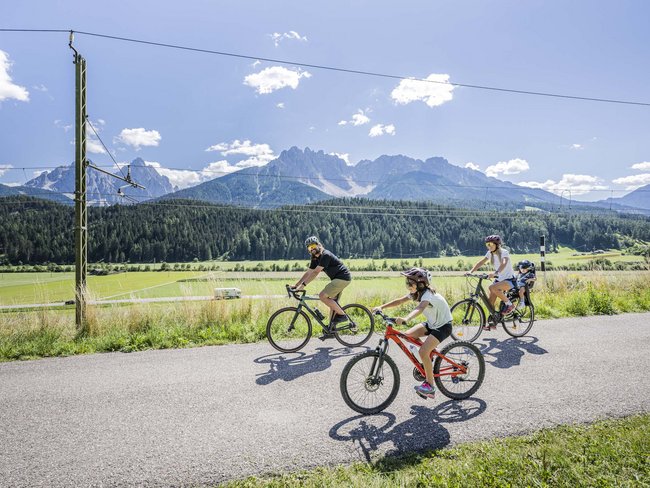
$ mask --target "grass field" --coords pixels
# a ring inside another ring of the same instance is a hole
[[[214,285],[239,286],[245,293],[279,295],[275,298],[228,300],[213,300],[200,302],[148,303],[88,307],[88,332],[81,336],[76,333],[74,322],[74,307],[52,310],[5,311],[0,314],[0,361],[111,351],[130,351],[258,341],[265,340],[266,321],[276,309],[296,303],[283,295],[285,278],[225,279],[221,281],[177,283],[182,292],[200,293],[202,286],[207,295]],[[644,311],[650,310],[650,272],[570,273],[549,273],[546,285],[536,286],[532,295],[537,319]],[[355,279],[342,297],[344,303],[356,302],[372,307],[404,294],[403,279],[395,272],[395,277],[383,278]],[[435,279],[435,285],[451,305],[466,296],[470,283],[465,278],[444,276]],[[161,286],[140,292],[158,294],[167,287]],[[401,309],[395,309],[393,314],[402,314],[414,306],[409,303]],[[113,275],[114,280],[124,275]],[[186,286],[197,287],[187,291]]]
[[[545,430],[523,437],[497,439],[400,457],[386,457],[374,463],[357,463],[350,466],[329,467],[295,473],[280,474],[263,478],[251,478],[226,484],[229,488],[278,487],[331,487],[348,486],[368,488],[417,487],[483,487],[487,488],[520,487],[650,487],[650,414],[623,419],[609,420],[585,426],[565,426]]]
[[[223,262],[218,264],[222,269],[216,272],[194,271],[158,271],[121,273],[104,276],[88,276],[88,286],[91,297],[98,300],[109,299],[170,297],[177,296],[211,296],[215,287],[238,287],[246,295],[273,295],[285,292],[281,282],[294,283],[308,263],[304,261],[265,261],[262,266],[268,267],[275,263],[278,267],[300,265],[300,270],[285,272],[233,272],[234,267],[253,269],[259,262]],[[74,273],[39,273],[0,273],[0,305],[7,305],[56,302],[74,299]],[[590,256],[575,256],[572,249],[562,248],[560,253],[550,255],[546,258],[558,266],[602,258],[606,258],[614,262],[643,262],[642,256],[622,255],[615,252]],[[455,266],[461,260],[466,270],[482,257],[450,257],[422,259],[424,267],[436,265]],[[396,272],[386,271],[379,273],[356,271],[355,278],[400,276]],[[448,273],[442,273],[438,286],[455,288],[462,278],[451,278]],[[373,287],[392,290],[399,286],[399,280],[395,280],[396,286],[389,281],[380,281],[374,284],[364,283],[362,288]],[[346,262],[352,267],[368,267],[372,260],[351,260]],[[526,258],[539,263],[539,255],[519,255],[512,258],[517,261]],[[386,260],[389,266],[399,264],[401,260]],[[376,260],[373,264],[380,269],[384,260]],[[206,281],[182,281],[201,277]],[[418,259],[410,259],[408,264],[419,264]],[[191,263],[197,267],[206,263]]]

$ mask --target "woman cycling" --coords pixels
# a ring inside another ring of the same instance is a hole
[[[415,386],[416,392],[421,396],[433,398],[435,393],[433,386],[433,370],[431,358],[431,352],[443,341],[451,335],[452,329],[452,316],[448,305],[444,297],[436,292],[430,283],[430,274],[422,268],[412,268],[402,273],[406,278],[406,286],[408,290],[408,294],[379,306],[374,311],[397,306],[411,300],[419,302],[418,306],[407,315],[396,319],[397,325],[406,324],[410,320],[421,314],[425,315],[426,321],[412,327],[406,331],[405,335],[418,338],[428,336],[420,348],[419,353],[422,364],[426,373],[426,380],[420,385]]]
[[[488,250],[484,258],[475,264],[469,273],[473,273],[489,260],[495,271],[487,276],[496,280],[489,287],[489,302],[493,309],[496,301],[497,296],[504,303],[506,307],[503,311],[503,315],[507,315],[513,311],[515,307],[506,295],[506,292],[515,286],[515,278],[513,268],[508,250],[502,247],[502,238],[498,235],[490,235],[485,238],[485,244]]]

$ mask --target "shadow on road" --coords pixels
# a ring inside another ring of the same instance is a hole
[[[442,424],[467,421],[483,413],[486,409],[486,404],[482,399],[470,398],[462,401],[449,400],[433,408],[420,405],[413,405],[410,412],[413,416],[409,419],[395,426],[396,418],[392,413],[383,413],[373,416],[358,415],[342,421],[333,426],[330,430],[329,434],[332,439],[340,441],[351,441],[356,445],[361,457],[370,462],[372,454],[381,444],[391,443],[393,448],[386,452],[386,456],[402,455],[408,453],[426,451],[442,448],[451,442],[448,430]],[[403,460],[405,464],[413,461]],[[395,461],[390,464],[394,467]]]
[[[483,339],[483,343],[475,343],[481,351],[485,358],[487,364],[502,369],[506,369],[511,367],[520,365],[522,357],[526,353],[538,355],[546,354],[548,351],[537,345],[538,340],[536,337],[529,336],[520,338],[510,338],[500,341],[496,339],[492,338]]]
[[[278,353],[259,357],[253,361],[258,364],[268,364],[269,371],[257,375],[256,383],[260,385],[267,385],[277,380],[291,381],[301,376],[308,374],[326,370],[330,367],[333,359],[352,356],[363,351],[360,349],[352,349],[345,347],[334,349],[330,347],[318,347],[315,353],[311,354],[306,354],[305,352],[287,353]]]

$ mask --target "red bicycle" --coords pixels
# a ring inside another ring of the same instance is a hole
[[[422,346],[422,341],[408,336],[393,328],[395,320],[378,311],[374,313],[381,317],[387,325],[385,333],[375,350],[364,352],[351,359],[344,368],[340,380],[340,389],[344,400],[349,407],[362,414],[376,414],[388,407],[394,400],[398,392],[400,384],[399,371],[394,361],[387,353],[389,341],[395,342],[413,364],[413,376],[419,382],[425,380],[425,371],[419,360],[401,340],[418,347]],[[435,384],[442,394],[452,399],[466,399],[476,392],[483,382],[485,371],[485,362],[482,354],[476,346],[468,342],[459,341],[448,344],[440,352],[434,349],[431,354]]]

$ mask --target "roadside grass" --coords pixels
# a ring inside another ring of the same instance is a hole
[[[641,415],[621,419],[600,421],[590,425],[566,426],[543,430],[527,436],[496,439],[400,457],[385,457],[373,463],[356,463],[349,466],[327,467],[293,473],[271,475],[261,478],[253,477],[224,484],[230,488],[278,487],[330,487],[347,486],[376,488],[409,487],[507,487],[633,487],[650,486],[650,415]]]
[[[288,298],[273,298],[251,299],[244,298],[239,300],[214,300],[199,302],[182,301],[171,303],[140,303],[111,306],[88,306],[88,332],[82,336],[76,335],[73,307],[61,310],[12,311],[0,313],[0,361],[5,361],[112,351],[132,352],[147,349],[177,348],[232,343],[247,343],[265,340],[266,321],[276,309],[296,303]],[[536,320],[541,319],[650,311],[650,273],[588,273],[555,272],[549,274],[546,284],[539,283],[533,290],[533,300],[536,310]],[[355,279],[343,296],[343,303],[360,303],[370,308],[405,294],[402,277],[388,278]],[[460,277],[439,277],[434,284],[450,305],[467,296],[471,283]],[[239,281],[241,286],[251,286],[264,294],[281,295],[284,291],[284,280],[255,280],[253,285]],[[391,309],[391,314],[400,315],[412,308],[414,304],[408,304],[400,309]],[[227,282],[207,282],[205,286],[223,285]],[[184,289],[182,293],[194,293],[193,289]],[[314,329],[314,335],[318,335],[319,330]]]

